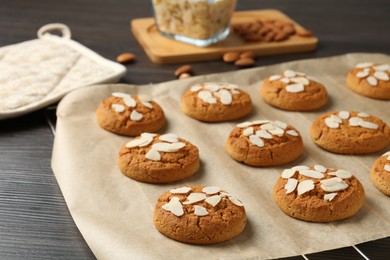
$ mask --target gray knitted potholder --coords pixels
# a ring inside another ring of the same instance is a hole
[[[118,81],[125,74],[126,70],[123,65],[107,60],[84,46],[70,39],[71,35],[69,28],[63,24],[48,24],[39,29],[38,34],[38,39],[28,41],[0,48],[0,119],[14,117],[25,114],[46,106],[59,100],[67,93],[73,89],[89,85],[101,83],[113,83]],[[53,35],[48,32],[53,30],[58,30],[62,32],[62,36]]]

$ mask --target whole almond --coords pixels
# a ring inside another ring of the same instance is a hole
[[[296,33],[298,36],[305,37],[311,37],[312,35],[312,34],[309,30],[303,29],[301,29],[296,32]]]
[[[261,41],[262,38],[260,34],[258,33],[256,34],[248,34],[244,35],[244,40],[250,42],[254,42]]]
[[[255,56],[255,53],[252,51],[244,51],[246,52],[242,52],[239,57],[242,58],[252,58],[252,60]]]
[[[289,36],[288,34],[282,31],[279,31],[276,35],[274,39],[276,41],[282,41],[286,40]]]
[[[251,58],[241,58],[235,62],[235,65],[241,67],[249,67],[254,65],[255,63],[255,61]]]
[[[187,73],[183,73],[179,75],[179,79],[181,80],[184,79],[192,77],[191,76],[191,74]]]
[[[174,75],[178,77],[179,76],[184,73],[189,73],[187,72],[191,71],[191,66],[189,65],[185,65],[181,66],[175,70]]]
[[[232,63],[239,59],[240,56],[238,52],[226,52],[223,56],[223,61],[227,63]]]
[[[271,42],[273,41],[275,36],[276,36],[275,32],[271,31],[269,32],[264,36],[264,40],[267,42]]]
[[[285,25],[284,25],[282,29],[282,31],[289,35],[295,34],[295,29],[293,25],[289,24]]]
[[[134,61],[136,57],[134,54],[130,53],[123,53],[119,55],[118,55],[116,59],[118,61],[116,62],[123,63],[128,63]]]

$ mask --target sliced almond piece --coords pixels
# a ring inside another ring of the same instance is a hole
[[[291,93],[296,93],[303,92],[305,88],[304,89],[304,85],[300,83],[295,83],[297,84],[291,84],[286,86],[286,91],[290,92]]]
[[[376,71],[373,76],[378,79],[384,81],[389,81],[389,77],[387,73],[382,71]]]
[[[285,190],[286,188],[286,194],[288,194],[292,192],[296,189],[298,182],[298,180],[293,178],[289,178],[287,182],[284,187]]]
[[[264,147],[264,143],[259,137],[255,135],[251,135],[250,137],[249,135],[249,139],[251,143],[259,147]]]
[[[152,145],[152,148],[160,152],[176,152],[181,148],[185,146],[185,143],[180,142],[174,143],[170,143],[160,142]]]
[[[280,80],[280,81],[286,84],[290,83],[290,80],[287,78],[283,78],[281,79]]]
[[[286,179],[290,178],[295,174],[296,170],[292,169],[287,169],[283,170],[281,177]]]
[[[347,179],[352,177],[352,174],[348,171],[340,169],[335,172],[327,173],[330,175],[334,175],[342,179]]]
[[[148,151],[145,155],[145,159],[146,158],[150,160],[156,161],[160,161],[161,160],[161,156],[159,152],[156,150],[152,148],[152,149]]]
[[[320,165],[315,165],[314,168],[316,171],[323,173],[325,173],[327,170],[324,166]]]
[[[215,186],[209,186],[205,187],[201,190],[208,195],[216,194],[217,193],[223,190],[219,187]]]
[[[222,104],[226,105],[230,105],[232,102],[232,96],[230,92],[226,90],[223,89],[219,91],[220,95],[220,100]]]
[[[172,213],[177,216],[182,216],[184,213],[183,207],[181,203],[179,198],[177,197],[172,197],[170,201],[162,206],[163,209]]]
[[[254,128],[253,127],[249,127],[243,130],[243,134],[244,136],[248,136],[253,135],[254,131]]]
[[[275,128],[275,126],[274,125],[270,123],[267,123],[260,126],[260,128],[264,130],[274,130]]]
[[[142,104],[146,107],[150,109],[153,109],[153,107],[152,103],[151,103],[147,101],[141,101],[141,105]]]
[[[324,119],[326,125],[330,128],[337,128],[339,127],[339,123],[336,122],[331,119],[333,118],[328,117],[326,119],[325,117],[325,121]]]
[[[141,101],[145,101],[148,102],[152,101],[152,97],[148,95],[138,95],[138,97]]]
[[[314,189],[315,185],[314,186],[314,181],[312,180],[305,180],[299,183],[297,188],[298,192],[298,195],[301,195]]]
[[[198,216],[205,216],[209,214],[206,208],[203,207],[198,205],[194,205],[194,214]]]
[[[285,70],[287,71],[283,71],[285,72],[283,73],[285,77],[290,78],[292,78],[296,76],[296,75],[295,71],[289,70]]]
[[[328,193],[330,194],[325,194],[324,196],[324,200],[327,201],[332,201],[337,194],[338,193]]]
[[[234,196],[230,196],[228,197],[230,201],[234,204],[238,206],[242,206],[241,207],[245,205],[236,197]]]
[[[325,186],[332,186],[338,183],[343,182],[341,178],[339,177],[332,177],[334,178],[325,179],[320,181],[322,185],[323,184]]]
[[[263,129],[256,131],[256,135],[261,138],[267,139],[271,139],[274,137],[266,130]]]
[[[340,111],[338,114],[339,118],[344,119],[348,119],[350,117],[350,113],[347,111]]]
[[[213,83],[209,82],[210,83],[205,83],[204,88],[212,92],[216,92],[221,89],[222,85],[221,87],[221,84],[217,83]]]
[[[130,98],[130,95],[125,93],[119,92],[114,92],[113,91],[112,96],[117,97],[123,98],[129,96]]]
[[[376,78],[372,76],[369,76],[367,79],[368,83],[372,86],[377,86],[378,82]]]
[[[138,112],[135,110],[134,109],[131,113],[130,118],[132,121],[139,121],[143,119],[143,115]]]
[[[279,79],[282,77],[279,75],[273,75],[269,77],[268,80],[270,81],[274,81]]]
[[[356,77],[360,78],[364,78],[368,76],[369,74],[369,72],[367,71],[360,71],[356,73]]]
[[[388,172],[390,172],[390,165],[388,164],[387,163],[384,167],[384,170]]]
[[[120,113],[125,111],[125,106],[121,104],[112,104],[111,107],[114,111]]]
[[[310,82],[307,78],[301,77],[293,77],[295,78],[290,78],[291,81],[295,83],[299,83],[305,85],[309,85],[310,83]]]
[[[366,117],[370,117],[370,115],[364,112],[360,112],[356,115],[359,117],[364,117],[362,118]]]
[[[295,166],[290,169],[292,169],[296,171],[307,170],[310,168],[306,166]]]
[[[177,135],[170,133],[168,134],[160,135],[159,138],[159,140],[171,143],[179,142],[178,137]]]
[[[252,125],[260,125],[270,123],[272,122],[269,120],[256,120],[252,122]]]
[[[333,192],[342,190],[346,189],[349,185],[346,183],[342,181],[342,182],[335,183],[334,185],[329,186],[322,184],[321,187],[324,191],[329,192]]]
[[[125,147],[129,148],[138,147],[138,146],[143,144],[148,143],[148,142],[149,141],[144,138],[137,138],[139,139],[135,139],[130,141],[126,143]]]
[[[252,125],[252,122],[242,122],[244,123],[240,123],[235,126],[239,128],[244,128],[248,127]]]
[[[175,194],[185,194],[192,190],[192,188],[190,187],[181,187],[179,188],[172,189],[171,188],[170,193]]]
[[[333,113],[330,117],[332,121],[339,123],[339,124],[343,122],[342,121],[341,118],[336,115],[333,115]]]
[[[286,129],[288,125],[289,124],[276,120],[271,123],[275,125],[278,127],[283,128],[281,129]]]
[[[349,125],[352,126],[359,126],[360,124],[363,120],[362,118],[358,117],[351,117],[349,120]]]
[[[376,124],[368,121],[362,121],[358,124],[362,127],[370,129],[377,129],[380,127]]]
[[[296,136],[295,137],[300,135],[298,134],[299,133],[294,130],[289,130],[287,131],[286,132],[286,133],[292,136]]]
[[[205,198],[205,202],[213,206],[214,207],[220,202],[222,198],[220,197],[222,196],[216,195],[209,197],[206,199]]]
[[[188,204],[192,204],[197,202],[205,200],[207,198],[206,194],[202,193],[192,193],[187,197],[187,201],[183,202],[183,204],[188,205]]]
[[[284,130],[282,128],[276,127],[274,129],[270,130],[267,131],[273,135],[280,136],[282,136],[284,134]]]
[[[198,85],[193,86],[189,89],[193,92],[197,92],[202,89],[203,89],[203,86],[202,86],[198,84]]]
[[[390,65],[388,64],[384,64],[376,66],[375,66],[372,68],[376,71],[389,71],[390,69]]]
[[[362,63],[358,63],[356,66],[356,68],[365,68],[370,67],[374,65],[372,62],[366,62]]]
[[[127,96],[123,97],[123,102],[124,102],[126,106],[134,108],[135,106],[136,108],[136,103],[135,99],[134,99],[130,96]]]
[[[207,99],[212,97],[212,93],[210,91],[206,90],[201,90],[203,91],[198,92],[197,96],[201,99],[206,102]]]
[[[298,172],[302,175],[313,178],[320,179],[324,178],[324,174],[318,171],[314,170],[306,169],[308,170],[301,170]]]

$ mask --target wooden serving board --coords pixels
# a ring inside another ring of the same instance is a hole
[[[238,51],[240,52],[250,50],[254,52],[257,56],[261,56],[279,54],[305,52],[312,51],[316,49],[318,41],[317,37],[303,37],[296,35],[291,36],[288,40],[279,42],[246,42],[238,35],[232,31],[228,37],[223,41],[207,47],[198,47],[177,41],[160,34],[153,18],[140,18],[131,21],[131,30],[153,63],[166,64],[201,61],[221,59],[223,53],[230,51]],[[277,19],[292,22],[297,30],[305,29],[279,10],[268,9],[266,10],[258,10],[238,12],[234,13],[231,24],[249,22],[259,18],[266,19]]]

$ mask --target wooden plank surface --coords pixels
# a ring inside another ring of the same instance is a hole
[[[50,122],[55,123],[54,111],[50,109],[45,113],[41,111],[15,119],[0,121],[0,259],[94,259],[93,255],[74,224],[50,167],[51,147],[54,138],[44,115],[49,114]],[[37,29],[46,23],[57,22],[65,23],[71,28],[74,39],[109,59],[114,60],[117,55],[123,52],[131,52],[137,54],[137,61],[129,65],[127,73],[122,80],[123,83],[138,84],[156,83],[175,79],[173,72],[179,65],[159,65],[151,62],[135,38],[129,31],[129,22],[133,19],[152,16],[152,7],[150,1],[122,0],[110,1],[96,0],[49,1],[47,0],[2,0],[0,11],[0,47],[35,38]],[[310,0],[287,1],[283,0],[238,0],[237,11],[261,9],[278,9],[313,32],[320,40],[317,51],[315,52],[262,57],[256,60],[256,66],[263,66],[293,60],[328,56],[352,52],[375,52],[390,53],[390,34],[388,33],[390,21],[388,0],[319,0],[314,2]],[[390,252],[390,237],[355,246],[370,259],[388,259]],[[233,65],[215,61],[192,63],[193,73],[197,75],[229,71],[236,69]],[[315,257],[323,255],[326,259],[355,260],[356,254],[332,249],[333,254],[329,257],[329,252],[318,253]],[[289,259],[304,259],[300,255]]]
[[[155,24],[154,18],[143,18],[131,20],[131,28],[133,33],[151,60],[155,63],[164,64],[216,60],[221,59],[223,53],[230,51],[236,51],[241,52],[250,50],[259,56],[303,52],[312,51],[316,49],[318,41],[317,37],[301,37],[295,34],[285,41],[275,42],[246,42],[237,34],[232,31],[228,37],[223,41],[207,47],[199,47],[176,41],[162,35]],[[274,19],[286,22],[291,22],[298,31],[304,28],[279,10],[266,9],[268,10],[256,10],[236,12],[232,19],[232,24],[237,24],[251,22],[261,18],[267,20]]]

